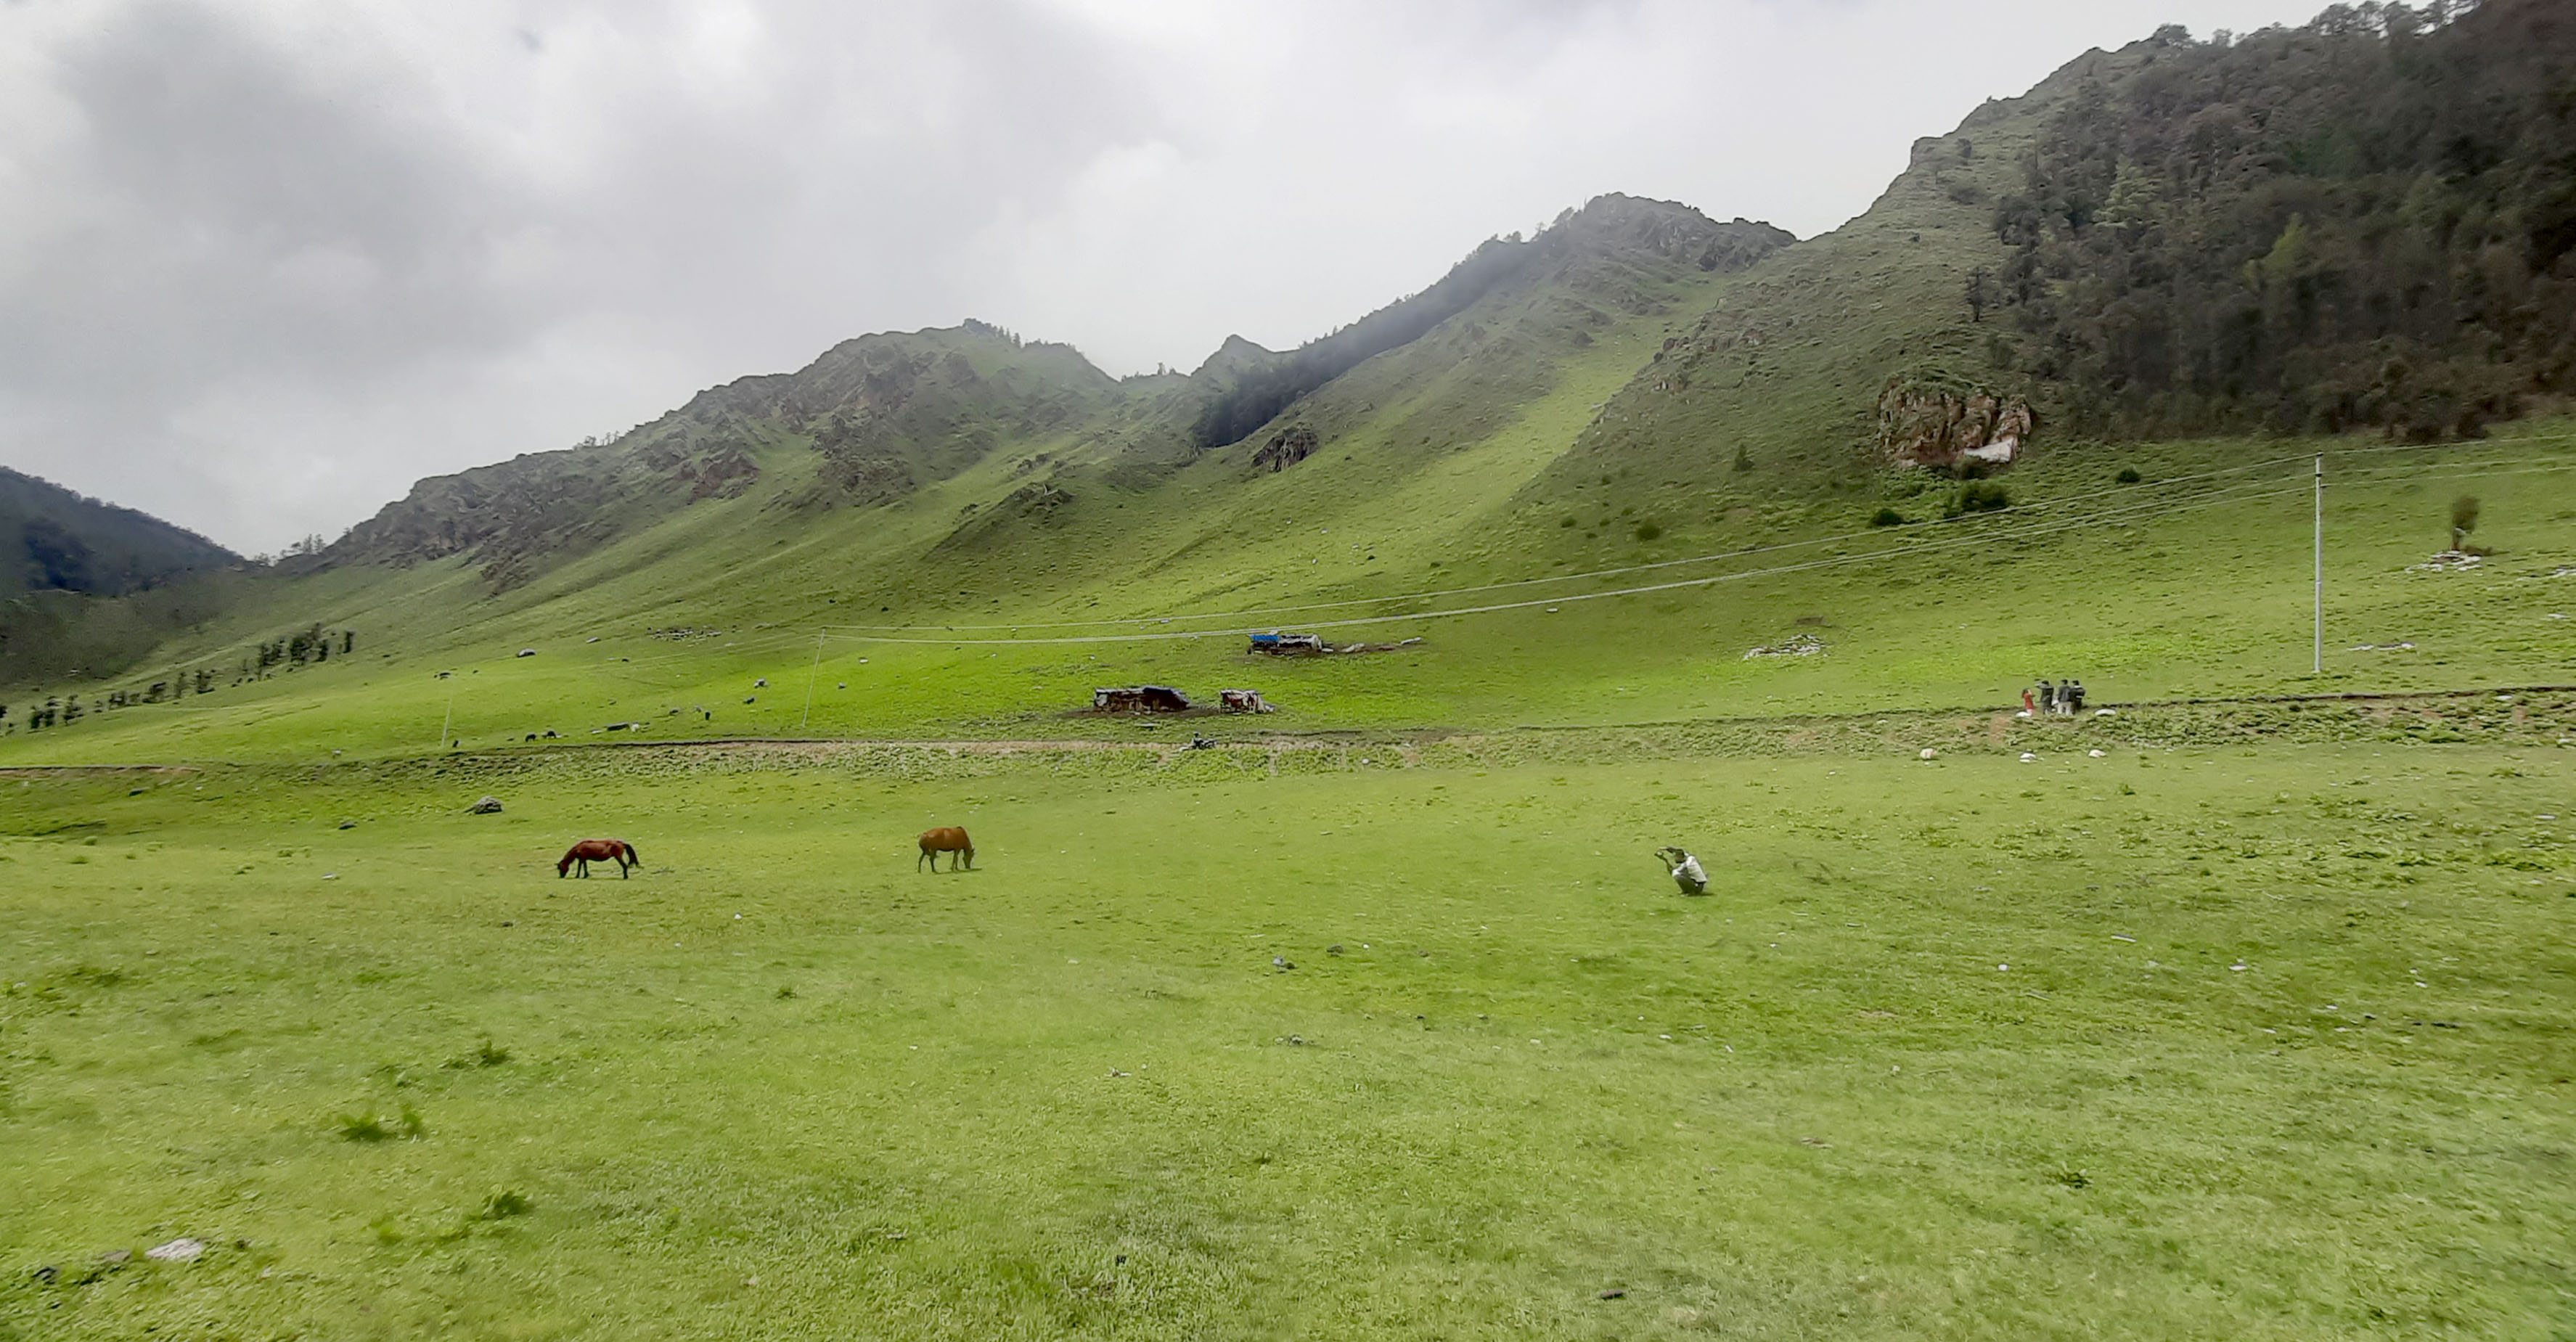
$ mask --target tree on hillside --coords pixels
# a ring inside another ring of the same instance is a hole
[[[2452,549],[2465,550],[2467,546],[2467,538],[2476,528],[2481,510],[2480,499],[2471,495],[2461,495],[2452,502],[2450,510],[2450,523],[2452,534]]]
[[[2560,0],[2489,0],[2476,6],[2336,5],[2311,24],[2200,44],[2168,28],[2103,77],[2082,80],[2045,125],[2025,164],[2025,183],[1998,204],[1993,227],[2010,251],[1993,302],[2021,328],[2073,431],[2129,436],[2215,431],[2333,432],[2368,427],[2409,441],[2476,436],[2485,422],[2518,414],[2523,396],[2576,390],[2576,154],[2576,103],[2565,72],[2576,67],[2576,32]]]
[[[1965,299],[1970,309],[1972,322],[1982,321],[1983,312],[1996,301],[1997,293],[1992,275],[1985,267],[1978,267],[1970,272],[1965,285]]]

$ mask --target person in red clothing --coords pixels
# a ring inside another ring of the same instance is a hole
[[[2021,693],[2024,706],[2024,715],[2036,716],[2036,707],[2031,688],[2025,686]]]

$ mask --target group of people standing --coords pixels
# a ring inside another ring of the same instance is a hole
[[[2022,693],[2026,713],[2064,714],[2073,715],[2083,709],[2086,690],[2080,681],[2070,678],[2061,685],[2042,678],[2037,684],[2035,703],[2033,690],[2026,688]]]

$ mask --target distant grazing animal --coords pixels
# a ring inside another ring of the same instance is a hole
[[[951,871],[958,870],[961,860],[966,868],[971,869],[975,849],[963,827],[937,827],[923,832],[919,839],[920,857],[916,863],[917,873],[921,868],[921,862],[927,861],[931,872],[937,873],[937,854],[944,852],[952,854]]]
[[[591,839],[577,842],[558,864],[559,879],[578,864],[580,877],[588,878],[588,864],[592,861],[617,861],[623,879],[632,868],[641,865],[640,856],[632,844],[616,839]]]
[[[1667,847],[1656,851],[1657,858],[1670,867],[1670,873],[1682,893],[1690,895],[1704,894],[1708,885],[1704,870],[1695,857],[1679,847]]]

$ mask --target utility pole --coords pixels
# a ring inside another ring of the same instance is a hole
[[[823,651],[825,635],[818,631],[816,649],[813,664],[809,669],[809,686],[804,712],[800,718],[799,729],[800,733],[806,730],[815,693],[819,669],[819,661]]]
[[[2314,637],[2312,660],[2312,675],[2322,675],[2322,597],[2323,585],[2322,556],[2323,550],[2322,527],[2323,455],[2320,451],[2315,458],[2313,516],[2313,603]]]

